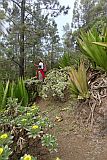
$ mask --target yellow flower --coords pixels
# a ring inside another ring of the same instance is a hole
[[[32,113],[27,112],[27,114],[28,116],[32,114]]]
[[[23,160],[32,160],[32,157],[29,155],[25,155]]]
[[[32,108],[31,111],[33,111],[37,108]]]
[[[3,152],[3,148],[0,147],[0,156]]]
[[[20,121],[24,122],[28,119],[24,119],[24,118]]]
[[[38,125],[34,125],[33,127],[32,125],[32,129],[38,129],[40,127]]]
[[[38,118],[42,118],[39,114]]]
[[[6,134],[2,134],[0,137],[0,139],[5,139],[9,136]]]
[[[61,160],[61,159],[57,157],[56,160]]]
[[[33,104],[32,109],[38,108],[34,105]]]

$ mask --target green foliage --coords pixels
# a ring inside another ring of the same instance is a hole
[[[72,67],[70,73],[69,71],[70,79],[70,88],[71,94],[75,97],[79,99],[84,99],[89,98],[88,84],[86,75],[86,71],[84,67],[84,65],[85,64],[81,63],[77,70]]]
[[[54,150],[56,150],[57,146],[57,144],[54,136],[53,136],[49,134],[45,134],[42,138],[42,145],[48,147],[50,152]]]
[[[8,158],[12,152],[11,151],[9,147],[8,146],[13,142],[12,139],[13,137],[9,134],[11,133],[2,133],[1,131],[0,136],[0,160],[8,160]]]
[[[11,144],[13,142],[12,139],[13,138],[10,133],[0,133],[0,145],[3,146]]]
[[[28,94],[26,88],[25,89],[25,84],[23,79],[19,79],[15,84],[15,82],[11,82],[11,84],[8,80],[5,85],[1,82],[0,83],[0,101],[1,99],[0,103],[0,107],[1,109],[5,108],[7,100],[7,98],[11,97],[14,98],[18,98],[19,102],[24,106],[26,106],[28,103]]]
[[[102,28],[107,21],[107,17],[106,0],[96,0],[98,1],[90,0],[75,0],[74,5],[73,14],[72,23],[72,27],[71,31],[73,31],[72,37],[71,38],[71,42],[75,49],[75,45],[77,48],[78,46],[76,46],[77,43],[77,38],[79,37],[79,33],[82,27],[82,30],[83,28],[85,32],[89,31],[91,28],[95,27],[98,32],[101,33],[99,32],[103,29]],[[76,28],[75,31],[74,30],[73,32],[74,28]]]
[[[75,27],[79,28],[81,27],[87,30],[88,30],[93,27],[94,24],[95,26],[95,22],[96,23],[103,20],[106,24],[107,17],[106,16],[107,12],[106,7],[106,0],[92,1],[94,0],[75,0],[74,4],[73,15],[73,19],[72,24],[74,29],[74,27],[77,28]]]
[[[7,99],[7,95],[9,86],[9,81],[7,81],[6,86],[4,90],[3,97],[2,104],[1,104],[3,108],[6,104]]]
[[[18,144],[15,141],[15,139],[20,138],[20,131],[21,133],[22,139],[27,138],[27,142],[25,143],[28,143],[27,146],[28,147],[29,142],[32,138],[33,142],[37,143],[41,141],[41,144],[49,149],[49,151],[53,151],[56,150],[57,144],[55,138],[53,136],[46,134],[49,128],[50,126],[51,128],[51,123],[50,123],[48,118],[46,117],[42,117],[42,115],[40,115],[40,111],[37,105],[35,105],[35,104],[29,107],[24,107],[19,104],[17,99],[8,98],[8,108],[5,112],[1,113],[0,114],[0,126],[2,130],[2,132],[0,135],[0,144],[1,154],[0,156],[3,156],[4,158],[4,153],[7,157],[11,154],[12,157],[13,152],[10,153],[10,149],[6,150],[4,150],[5,146],[11,146],[11,150],[12,151],[12,145],[15,145],[15,143]],[[22,154],[21,160],[28,160],[27,157],[30,160],[36,160],[37,158],[30,155],[30,154],[26,154],[23,156]],[[13,138],[10,133],[6,133],[5,128],[4,126],[8,126],[10,131],[16,130],[18,132],[12,132]],[[21,155],[21,152],[22,151],[18,151],[18,156],[20,152]],[[19,134],[19,137],[15,137],[18,136]],[[14,141],[12,141],[13,139]],[[15,147],[17,147],[16,145]],[[2,160],[4,160],[3,158]],[[17,159],[17,156],[16,157]]]
[[[71,65],[71,57],[69,53],[64,53],[64,55],[60,58],[59,62],[59,66],[62,68],[66,67]]]
[[[65,92],[67,89],[67,84],[68,76],[66,71],[62,69],[54,69],[52,70],[48,73],[46,78],[45,79],[43,87],[41,93],[43,98],[45,98],[57,100],[63,100],[65,97]]]
[[[3,83],[0,81],[0,108],[1,106],[3,97],[4,89]]]
[[[4,146],[1,146],[0,149],[0,160],[8,160],[9,157],[11,153],[10,148],[9,149],[7,145]]]
[[[91,42],[94,44],[99,45],[97,46],[107,47],[107,42]]]
[[[32,78],[33,79],[29,79],[25,80],[25,86],[27,90],[29,98],[29,102],[34,102],[35,101],[35,97],[39,95],[39,94],[42,89],[42,82],[39,80]]]
[[[24,72],[26,76],[32,76],[32,65],[38,57],[44,58],[46,54],[48,58],[48,63],[50,67],[53,67],[53,63],[55,63],[59,56],[59,50],[60,42],[59,44],[60,38],[58,32],[57,25],[54,19],[49,17],[56,17],[62,13],[67,14],[69,9],[69,6],[66,7],[61,5],[58,1],[54,0],[50,1],[50,0],[43,1],[45,0],[37,1],[38,2],[32,1],[22,1],[23,3],[12,1],[11,4],[11,9],[10,9],[8,0],[1,0],[1,7],[6,15],[6,19],[8,22],[8,29],[9,31],[7,35],[3,35],[2,41],[2,45],[0,47],[2,56],[5,60],[9,62],[9,65],[3,66],[3,68],[6,71],[1,74],[5,77],[8,77],[8,75],[13,78],[15,78],[16,73],[20,75],[20,77],[24,76]],[[11,59],[13,63],[13,65],[12,66]],[[45,12],[41,11],[43,10],[47,12]],[[18,73],[18,69],[19,67],[19,71]]]
[[[104,47],[106,51],[107,54],[107,49],[106,48],[107,48],[107,25],[105,24],[103,28],[102,34],[100,35],[102,37],[102,42],[92,42],[94,44],[98,45],[98,46]],[[106,47],[106,48],[105,48]]]
[[[28,95],[27,91],[25,87],[25,83],[24,80],[20,78],[21,79],[18,79],[17,83],[14,87],[14,91],[16,93],[13,93],[14,97],[14,98],[18,98],[19,102],[21,102],[22,105],[25,106],[28,104]],[[13,91],[13,88],[11,88],[12,89]]]
[[[74,65],[76,68],[79,62],[81,57],[81,53],[77,51],[76,52],[70,51],[66,52],[68,51],[66,51],[63,56],[59,59],[59,67],[63,68],[69,66],[69,67],[73,65]],[[66,50],[67,50],[67,49],[66,48]]]
[[[5,86],[1,81],[0,84],[0,110],[4,108],[6,104],[7,100],[8,92],[9,85],[9,81],[8,80]]]
[[[80,35],[80,39],[79,37],[78,42],[83,54],[87,56],[91,61],[96,63],[99,67],[106,71],[107,71],[107,52],[105,48],[98,45],[95,45],[95,43],[99,44],[99,42],[103,42],[105,40],[107,41],[106,35],[104,33],[103,35],[103,31],[99,36],[99,33],[94,29],[91,30],[86,33],[82,31]],[[94,41],[94,45],[93,43]]]

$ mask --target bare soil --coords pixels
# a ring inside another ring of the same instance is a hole
[[[100,131],[100,127],[101,123],[98,122],[95,125],[91,123],[91,119],[89,119],[90,112],[90,108],[84,104],[84,106],[77,114],[77,108],[75,107],[80,107],[80,106],[70,100],[66,102],[62,103],[56,102],[51,102],[38,99],[40,100],[37,103],[42,111],[42,113],[48,115],[50,119],[55,125],[51,131],[50,132],[56,136],[58,144],[58,152],[51,155],[50,160],[55,160],[57,156],[58,157],[62,160],[107,160],[107,136],[105,133],[102,137],[102,135]],[[94,112],[97,116],[96,120],[97,119],[101,119],[98,121],[102,122],[101,116],[98,116],[99,114],[97,115],[97,112]],[[103,104],[104,105],[106,106],[105,100]],[[82,117],[81,115],[80,113],[82,113]]]

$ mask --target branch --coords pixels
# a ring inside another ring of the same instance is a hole
[[[48,8],[44,7],[46,8],[41,8],[35,11],[39,11],[43,9],[50,10],[58,11],[60,9],[56,8]]]
[[[10,59],[21,68],[22,68],[22,67],[19,62],[18,62],[14,60],[14,56]]]
[[[11,0],[13,3],[17,4],[20,9],[22,7],[18,4],[20,3],[15,2],[17,1]]]

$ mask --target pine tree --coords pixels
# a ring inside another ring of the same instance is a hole
[[[5,44],[6,47],[9,52],[7,50],[7,57],[11,57],[12,54],[12,59],[19,67],[19,75],[20,77],[24,77],[25,68],[27,59],[28,58],[28,54],[32,55],[34,55],[36,51],[38,55],[38,52],[42,54],[43,51],[42,48],[44,41],[45,38],[49,33],[48,31],[50,26],[49,17],[54,17],[58,16],[62,11],[66,14],[67,14],[69,7],[65,8],[64,6],[61,6],[57,0],[39,0],[35,1],[23,0],[18,1],[14,0],[9,0],[11,1],[6,0],[2,0],[2,5],[5,10],[5,12],[9,26],[8,29],[8,35]],[[53,38],[53,36],[49,35],[49,36]]]

